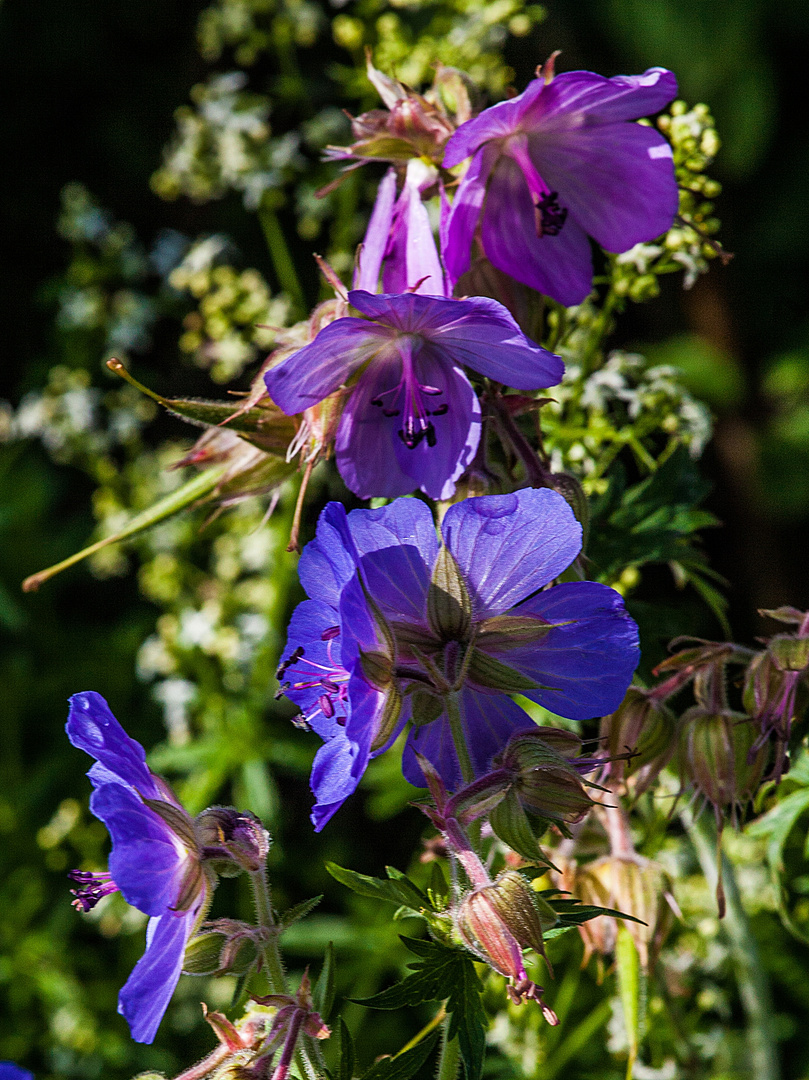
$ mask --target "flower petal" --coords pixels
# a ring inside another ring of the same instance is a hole
[[[338,468],[347,486],[362,498],[405,495],[420,487],[433,498],[446,498],[453,494],[455,481],[472,461],[480,436],[480,407],[471,385],[459,368],[433,356],[427,349],[422,349],[415,363],[416,378],[441,393],[425,399],[425,408],[436,403],[449,406],[445,414],[439,416],[433,408],[423,422],[430,427],[432,446],[426,437],[411,449],[400,436],[409,406],[407,391],[399,395],[399,413],[388,416],[384,407],[374,404],[386,395],[393,404],[390,392],[401,380],[401,365],[389,363],[372,364],[362,376],[344,410],[337,433],[335,451]]]
[[[149,798],[165,798],[165,791],[158,786],[145,761],[145,751],[139,743],[128,736],[112,713],[105,699],[97,692],[89,691],[71,696],[66,731],[70,742],[96,759],[98,763],[88,773],[95,787],[110,783],[127,785]]]
[[[536,728],[534,721],[505,694],[486,694],[467,686],[461,693],[460,707],[467,744],[476,776],[482,775],[491,767],[491,759],[500,751],[514,732]],[[450,790],[456,790],[464,784],[447,716],[443,713],[437,720],[411,730],[403,752],[402,767],[405,778],[416,786],[425,787],[426,783],[415,755],[416,750],[433,764]]]
[[[170,909],[178,899],[182,879],[190,857],[180,840],[157,814],[146,806],[129,787],[111,782],[99,788],[91,796],[90,809],[107,827],[113,843],[108,866],[113,879],[128,903],[149,915],[161,915]]]
[[[506,139],[520,129],[521,118],[544,88],[544,81],[538,79],[531,82],[524,93],[508,100],[500,102],[486,109],[476,117],[467,121],[457,129],[446,144],[443,164],[446,169],[452,168],[477,151],[484,143]]]
[[[389,232],[390,242],[386,255],[383,271],[383,290],[387,293],[403,293],[411,289],[419,293],[433,295],[444,295],[446,291],[443,272],[438,255],[427,210],[423,202],[418,184],[407,180],[397,204],[395,220]]]
[[[391,167],[385,175],[379,186],[374,206],[359,254],[353,284],[354,288],[373,292],[377,290],[383,258],[389,242],[396,196],[396,170]]]
[[[147,948],[119,994],[118,1012],[126,1018],[134,1041],[145,1043],[152,1042],[181,974],[185,947],[196,917],[197,911],[180,914],[169,913],[151,921],[147,932]]]
[[[450,507],[443,520],[442,531],[447,546],[455,558],[473,595],[477,620],[504,613],[562,573],[581,550],[581,527],[565,499],[553,490],[526,488],[510,494],[467,499]]]
[[[670,147],[664,138],[652,128],[630,123],[619,123],[541,133],[529,137],[529,153],[546,183],[559,194],[560,204],[568,208],[569,216],[558,237],[550,237],[550,241],[562,238],[571,225],[571,217],[607,251],[622,252],[641,242],[653,239],[670,229],[678,207],[678,193]]]
[[[485,196],[489,175],[497,159],[499,148],[493,147],[476,154],[455,193],[451,208],[447,216],[443,219],[440,236],[442,257],[450,280],[454,283],[469,269],[474,238]]]
[[[557,76],[529,101],[525,100],[520,123],[521,130],[527,133],[541,128],[547,130],[565,126],[581,130],[582,126],[628,121],[656,114],[677,94],[677,82],[672,72],[662,68],[651,68],[641,75],[608,78],[588,71],[565,72]],[[527,99],[527,91],[514,101]]]
[[[300,582],[310,598],[324,602],[336,608],[342,588],[355,572],[356,556],[348,530],[345,510],[341,503],[331,502],[323,510],[318,521],[315,539],[306,545],[299,561],[298,570]]]
[[[511,157],[500,157],[490,182],[483,213],[482,238],[484,251],[493,265],[516,279],[567,306],[581,303],[591,291],[593,271],[591,248],[584,231],[569,216],[557,235],[538,236],[534,206],[529,189],[519,165]],[[565,205],[565,189],[560,192],[560,204]]]
[[[619,594],[607,586],[592,581],[562,584],[540,593],[515,608],[513,614],[537,616],[551,623],[571,622],[552,630],[540,643],[499,652],[497,657],[550,690],[525,691],[526,696],[559,715],[578,720],[610,714],[620,705],[639,661],[638,631]]]
[[[389,347],[390,335],[385,329],[354,317],[343,317],[325,326],[310,344],[299,350],[265,373],[264,378],[269,394],[278,406],[289,415],[298,413],[321,401],[340,387],[355,370]]]

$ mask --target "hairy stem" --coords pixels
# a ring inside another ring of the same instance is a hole
[[[266,939],[262,949],[264,966],[271,994],[283,994],[287,992],[286,979],[278,943],[278,929],[272,908],[269,886],[265,870],[263,868],[249,874],[254,897],[258,926],[266,932]]]
[[[445,695],[444,700],[454,744],[460,767],[463,780],[465,784],[473,783],[475,774],[466,740],[457,693],[451,692]]]
[[[733,866],[725,857],[721,856],[726,904],[726,914],[721,926],[729,942],[737,977],[740,996],[747,1019],[747,1038],[750,1054],[750,1074],[761,1080],[780,1080],[780,1071],[773,1022],[774,1012],[769,983],[763,968],[758,948],[741,901]],[[696,820],[689,806],[683,806],[679,812],[706,879],[712,888],[716,886],[718,877],[715,828],[707,814]]]
[[[450,1022],[450,1017],[446,1017],[443,1023],[442,1038],[436,1080],[456,1080],[459,1068],[460,1061],[459,1044],[457,1036],[449,1039],[448,1034]]]

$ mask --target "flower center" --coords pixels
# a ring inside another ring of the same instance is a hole
[[[322,714],[327,720],[337,716],[336,723],[343,727],[347,721],[346,703],[348,699],[348,683],[350,675],[332,655],[333,644],[340,632],[339,627],[335,626],[324,631],[320,639],[326,643],[327,662],[323,664],[304,657],[304,646],[298,646],[286,661],[280,665],[277,674],[279,681],[288,674],[292,677],[282,683],[276,696],[296,691],[321,690],[314,704],[302,712],[297,724],[307,728],[317,716]]]
[[[535,209],[536,232],[538,237],[558,235],[566,220],[568,212],[567,208],[559,206],[558,193],[551,191],[538,172],[528,152],[527,140],[524,135],[515,135],[506,144],[506,153],[519,165],[528,186]]]
[[[73,870],[68,873],[68,877],[79,885],[79,888],[70,890],[75,898],[71,905],[88,913],[105,896],[118,891],[118,887],[108,872],[95,873]]]
[[[430,416],[444,416],[450,408],[446,402],[440,404],[435,408],[429,409],[425,400],[444,395],[440,388],[419,382],[415,372],[413,339],[406,335],[399,339],[398,348],[401,365],[401,376],[397,384],[372,399],[371,404],[381,409],[386,417],[403,416],[402,426],[397,433],[407,449],[414,449],[425,439],[429,447],[436,446],[436,431]]]

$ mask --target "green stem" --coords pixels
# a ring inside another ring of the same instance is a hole
[[[267,938],[263,947],[264,968],[271,993],[284,995],[287,991],[286,978],[282,963],[278,941],[278,930],[273,913],[268,882],[265,870],[263,868],[249,874],[254,898],[258,926],[267,932]]]
[[[457,693],[450,692],[446,694],[444,699],[452,736],[462,775],[465,784],[473,783],[475,774],[466,740],[458,699]]]
[[[436,1080],[456,1080],[459,1068],[460,1061],[459,1044],[457,1036],[449,1039],[448,1034],[451,1017],[447,1017],[443,1022],[441,1045]]]
[[[288,294],[293,306],[293,315],[299,318],[303,318],[307,310],[303,292],[294,263],[276,213],[265,197],[259,208],[258,215],[280,286]]]
[[[774,1011],[770,987],[750,925],[742,904],[732,863],[721,855],[726,907],[726,913],[721,925],[730,945],[737,978],[740,997],[747,1017],[747,1037],[751,1059],[750,1074],[761,1080],[779,1080],[780,1073],[773,1022]],[[680,816],[693,846],[703,873],[711,888],[715,890],[718,879],[716,832],[713,823],[707,815],[696,819],[688,806],[680,809]]]

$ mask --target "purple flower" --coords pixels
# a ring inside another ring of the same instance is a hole
[[[24,1069],[12,1062],[4,1061],[0,1061],[0,1080],[34,1080],[34,1075],[29,1071]]]
[[[361,497],[405,495],[418,488],[437,500],[451,497],[457,479],[473,460],[480,436],[480,405],[461,365],[469,366],[480,374],[519,389],[530,390],[551,385],[562,379],[562,360],[526,339],[507,310],[494,300],[479,297],[464,301],[417,294],[379,295],[358,289],[349,293],[349,301],[365,318],[344,317],[324,327],[314,341],[264,374],[270,395],[286,414],[300,413],[351,381],[354,385],[338,425],[335,447],[338,468],[348,487]]]
[[[594,582],[575,582],[544,588],[570,565],[581,548],[581,528],[564,498],[549,489],[526,489],[510,494],[469,499],[449,507],[437,538],[430,509],[418,499],[401,499],[381,509],[346,512],[340,504],[330,503],[321,515],[315,540],[305,548],[300,563],[300,579],[310,598],[294,612],[281,670],[282,691],[301,708],[304,721],[325,741],[316,757],[311,782],[317,800],[312,819],[319,830],[354,790],[370,759],[388,747],[411,717],[414,721],[405,746],[403,770],[410,783],[424,785],[415,751],[427,758],[452,790],[465,779],[448,704],[459,709],[469,768],[481,776],[514,732],[536,727],[509,695],[518,692],[564,717],[583,719],[612,712],[622,700],[638,661],[637,628],[616,591]]]
[[[209,891],[208,880],[202,868],[193,823],[164,781],[149,771],[142,746],[128,736],[112,714],[105,700],[93,691],[72,696],[66,730],[71,743],[97,759],[87,774],[94,787],[90,809],[108,828],[112,841],[108,874],[95,875],[74,871],[76,905],[88,910],[105,894],[119,889],[127,902],[149,916],[146,950],[119,994],[118,1010],[128,1021],[133,1038],[139,1042],[152,1042],[181,973],[185,948],[191,932],[204,916]]]
[[[677,92],[675,76],[664,69],[652,68],[642,75],[607,78],[585,71],[566,72],[548,81],[537,77],[521,95],[497,104],[462,125],[447,143],[443,166],[451,168],[471,156],[469,167],[458,187],[442,236],[442,252],[447,271],[454,282],[469,268],[471,250],[478,222],[484,254],[495,267],[567,306],[581,302],[591,290],[593,271],[588,234],[606,251],[623,252],[668,230],[679,205],[670,144],[653,128],[628,122],[659,111]]]

